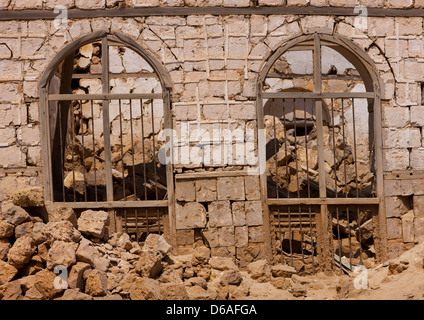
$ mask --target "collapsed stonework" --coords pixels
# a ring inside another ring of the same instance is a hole
[[[284,240],[303,242],[306,238],[305,253],[317,253],[319,211],[315,207],[301,224],[303,231],[288,231],[287,218],[277,208],[268,206],[267,200],[278,196],[297,195],[302,199],[312,189],[311,197],[319,198],[317,113],[312,105],[293,107],[287,114],[276,113],[270,99],[263,101],[263,119],[258,112],[258,78],[264,66],[278,50],[294,39],[316,33],[347,40],[369,58],[379,81],[370,84],[377,91],[378,103],[355,103],[358,130],[356,138],[349,129],[344,142],[334,134],[342,132],[344,124],[352,125],[353,104],[348,101],[341,117],[343,101],[334,101],[336,116],[331,115],[332,101],[324,99],[323,152],[327,192],[331,198],[344,192],[366,198],[377,195],[376,179],[380,173],[384,181],[384,189],[379,194],[378,211],[375,207],[351,211],[330,212],[328,234],[335,253],[342,257],[352,256],[350,263],[371,266],[378,260],[378,244],[383,242],[390,259],[411,248],[424,233],[423,126],[422,88],[423,76],[423,18],[414,16],[387,16],[370,13],[366,26],[359,24],[355,14],[336,15],[330,10],[362,4],[376,10],[414,8],[423,8],[423,1],[375,1],[371,4],[360,1],[265,1],[69,1],[65,7],[86,10],[158,8],[192,8],[191,13],[179,15],[164,13],[158,16],[69,18],[67,28],[58,29],[53,20],[32,19],[0,22],[0,166],[0,199],[6,212],[13,216],[22,210],[7,208],[11,190],[21,190],[31,186],[45,188],[63,180],[64,192],[58,184],[59,196],[49,200],[68,202],[90,200],[106,201],[107,169],[103,125],[103,101],[94,99],[75,100],[71,104],[75,130],[67,129],[63,179],[46,181],[49,160],[57,158],[52,150],[43,150],[48,143],[44,126],[49,121],[42,108],[40,80],[62,50],[84,37],[102,31],[109,35],[122,34],[134,41],[162,66],[164,74],[160,74],[133,50],[114,39],[109,47],[110,75],[109,91],[113,94],[147,93],[164,95],[159,99],[147,99],[132,104],[126,100],[109,103],[113,201],[169,201],[160,222],[153,222],[156,229],[165,228],[165,238],[182,253],[190,251],[199,242],[210,249],[212,257],[232,258],[242,268],[257,260],[280,262],[287,253],[303,254],[302,248],[291,248]],[[265,93],[313,91],[311,50],[308,42],[310,52],[288,51],[270,68],[275,78],[266,78],[262,84]],[[101,94],[103,89],[100,41],[96,39],[75,49],[69,94]],[[365,93],[371,91],[357,69],[328,48],[323,51],[323,92]],[[159,133],[168,127],[174,128],[177,138],[189,136],[188,142],[174,145],[174,152],[181,157],[189,155],[188,162],[173,163],[170,169],[159,161],[159,150],[165,144]],[[265,178],[248,172],[258,164],[246,157],[248,149],[257,159],[260,148],[258,126],[264,121],[266,152]],[[0,3],[2,12],[25,9],[52,10],[57,1],[12,1]],[[231,137],[228,147],[233,153],[214,152],[207,143],[225,141],[225,130],[239,130],[240,136]],[[132,213],[130,240],[149,237],[149,223],[138,230],[137,214]],[[198,8],[252,9],[244,14],[196,13]],[[14,233],[42,226],[41,221],[17,220]],[[302,7],[329,8],[329,13],[301,14]],[[380,106],[382,120],[380,129],[371,119]],[[382,133],[381,150],[375,143],[374,132]],[[62,70],[59,66],[52,79],[60,83]],[[172,84],[165,88],[160,80],[165,74]],[[5,238],[12,237],[10,225],[4,225]],[[23,260],[15,259],[18,267],[29,262],[25,253]],[[274,98],[274,103],[291,108],[289,103]],[[32,252],[31,245],[21,240],[26,253]],[[192,134],[196,130],[208,134],[208,139]],[[68,251],[67,245],[59,243],[57,252]],[[164,103],[170,112],[170,125],[166,121]],[[308,124],[295,130],[293,120]],[[286,14],[280,8],[297,9],[297,13]],[[380,153],[383,162],[379,168],[374,159]],[[275,12],[255,11],[255,8],[273,8]],[[143,172],[143,163],[157,163]],[[60,210],[59,216],[73,215],[66,210]],[[116,219],[125,220],[123,209]],[[241,156],[235,152],[240,146],[244,151]],[[213,136],[212,129],[218,129],[218,137]],[[121,221],[120,231],[124,232],[125,222]],[[295,263],[298,273],[304,267]],[[96,229],[90,236],[100,235]],[[135,141],[131,142],[133,128]],[[75,212],[82,215],[81,207]],[[35,205],[17,204],[24,207]]]

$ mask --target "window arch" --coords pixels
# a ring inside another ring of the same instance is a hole
[[[43,134],[43,152],[45,197],[47,201],[59,202],[74,209],[97,208],[111,209],[112,229],[125,230],[137,240],[143,239],[151,232],[162,232],[167,221],[162,218],[173,198],[172,169],[169,165],[160,163],[158,154],[164,142],[160,138],[160,131],[171,127],[170,100],[171,80],[161,64],[132,39],[122,34],[100,31],[80,38],[63,49],[50,64],[40,81],[40,94]]]
[[[258,127],[262,129],[264,142],[261,148],[261,166],[265,168],[265,173],[261,175],[261,185],[269,213],[271,234],[275,259],[307,272],[330,268],[335,264],[343,271],[352,270],[353,266],[362,264],[375,246],[380,250],[384,239],[383,179],[382,172],[380,92],[379,79],[371,60],[355,45],[348,40],[336,35],[310,34],[291,40],[277,50],[264,65],[258,78]],[[379,223],[369,235],[362,234],[364,224],[370,224],[376,215]],[[377,253],[384,257],[384,249]]]

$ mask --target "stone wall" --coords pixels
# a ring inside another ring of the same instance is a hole
[[[224,171],[223,176],[218,178],[177,179],[176,186],[176,216],[177,244],[183,247],[191,247],[198,239],[209,245],[212,255],[234,257],[243,265],[263,256],[265,238],[262,205],[261,201],[259,180],[258,176],[226,176]]]
[[[172,93],[174,128],[178,131],[182,124],[189,122],[203,129],[215,125],[231,128],[256,128],[256,111],[255,107],[257,75],[263,64],[273,52],[290,39],[309,33],[318,32],[345,36],[361,47],[372,59],[381,79],[382,89],[384,168],[386,172],[424,170],[424,108],[422,100],[422,90],[424,58],[423,18],[383,17],[370,17],[366,28],[362,30],[355,29],[356,17],[332,16],[222,15],[159,16],[128,18],[98,18],[69,20],[67,29],[56,30],[53,20],[0,21],[0,163],[2,168],[0,188],[1,200],[5,199],[10,188],[18,188],[24,185],[42,185],[41,133],[40,129],[38,81],[48,65],[61,49],[82,36],[98,30],[116,31],[130,36],[153,55],[168,71],[173,83]],[[196,239],[194,230],[200,229],[213,250],[247,260],[243,255],[260,255],[260,249],[239,249],[255,247],[265,235],[258,219],[260,210],[252,209],[260,206],[257,189],[250,190],[246,188],[259,182],[246,183],[247,177],[209,178],[202,180],[176,180],[177,233],[181,245],[190,245]],[[386,195],[388,234],[391,251],[395,254],[424,233],[422,200],[424,179],[411,180],[387,180],[385,188]],[[348,0],[278,0],[240,1],[226,0],[204,1],[187,0],[113,1],[72,1],[59,2],[68,8],[90,9],[110,7],[169,6],[271,6],[275,5],[302,6],[310,5],[342,7],[362,4],[368,7],[423,8],[424,2],[420,0],[399,1],[391,0],[362,1]],[[0,9],[53,9],[59,1],[42,1],[0,0]],[[176,173],[211,170],[234,165],[230,164],[205,166],[193,163],[175,167]],[[249,162],[234,163],[236,169],[250,167]],[[239,142],[244,143],[250,139],[245,135]],[[195,218],[186,218],[190,212],[195,213]],[[253,211],[254,217],[248,218]]]

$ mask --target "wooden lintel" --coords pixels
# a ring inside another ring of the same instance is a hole
[[[67,207],[75,209],[103,209],[126,208],[153,208],[168,207],[168,200],[145,200],[141,201],[116,201],[94,202],[58,202],[62,206]]]
[[[107,93],[102,94],[52,94],[48,96],[48,101],[54,101],[77,100],[117,100],[122,99],[120,100],[129,99],[162,99],[162,93],[156,93],[158,94],[153,93],[149,94],[135,93],[119,94]]]
[[[286,92],[263,92],[263,99],[276,99],[280,98],[285,99],[294,99],[298,98],[311,99],[328,99],[332,98],[339,99],[343,98],[372,99],[376,96],[373,92],[330,92],[326,93],[326,92],[319,93],[298,91],[296,92],[290,92],[284,91]]]
[[[176,180],[201,179],[212,178],[227,177],[231,177],[244,176],[248,175],[248,171],[244,170],[239,170],[237,171],[222,171],[202,172],[186,173],[176,174],[175,177]]]
[[[267,202],[268,205],[283,205],[287,206],[294,205],[378,205],[380,201],[378,198],[302,198],[287,198],[283,199],[268,199]]]
[[[258,15],[311,15],[334,16],[358,16],[353,7],[321,7],[309,6],[299,7],[295,6],[291,7],[282,6],[264,7],[237,7],[163,7],[141,8],[130,8],[92,9],[88,10],[76,9],[68,9],[66,18],[71,19],[98,18],[99,17],[105,18],[124,17],[163,16],[211,15],[249,15],[253,14]],[[0,21],[23,20],[53,20],[61,13],[56,13],[52,10],[0,10]],[[368,17],[424,17],[424,10],[416,8],[411,9],[381,8],[367,8],[367,13]]]

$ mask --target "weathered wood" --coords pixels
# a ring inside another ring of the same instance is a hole
[[[123,94],[119,94],[103,93],[101,94],[53,94],[48,96],[49,101],[84,100],[117,100],[122,99],[120,100],[131,99],[162,99],[162,93],[154,94],[131,93]]]
[[[122,17],[126,18],[133,17],[156,16],[176,16],[199,15],[249,15],[253,14],[262,15],[312,15],[335,16],[358,16],[353,7],[324,7],[306,6],[300,7],[294,6],[288,7],[284,6],[264,7],[252,7],[243,8],[237,7],[164,7],[142,8],[99,9],[88,10],[74,9],[67,10],[68,19],[75,19],[109,17],[107,18]],[[56,18],[58,14],[51,10],[0,10],[0,21],[21,20],[52,20]],[[410,9],[384,8],[368,8],[367,16],[372,17],[424,17],[424,10],[414,8]]]
[[[250,173],[246,170],[239,170],[235,171],[222,171],[200,172],[188,173],[176,174],[174,179],[179,180],[183,180],[212,178],[225,177],[230,177],[245,176],[249,174]]]
[[[85,209],[83,208],[92,209],[102,209],[125,208],[145,208],[168,207],[168,200],[144,200],[142,201],[116,201],[94,202],[57,202],[62,206],[77,209]]]
[[[277,199],[273,198],[274,199],[268,199],[268,205],[279,205],[283,206],[298,205],[378,205],[381,201],[377,198],[281,198]]]
[[[157,74],[153,73],[143,72],[139,72],[141,73],[121,73],[115,74],[117,73],[111,73],[109,77],[111,78],[109,79],[122,78],[158,78]],[[74,79],[101,79],[102,74],[101,73],[97,73],[89,74],[83,73],[85,74],[73,74],[72,77]]]
[[[373,99],[376,95],[372,92],[318,92],[320,93],[301,91],[294,92],[263,92],[263,99],[277,99],[275,98],[284,99],[293,99],[297,98],[306,99],[319,99],[342,98],[346,98],[369,99]]]

